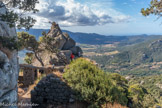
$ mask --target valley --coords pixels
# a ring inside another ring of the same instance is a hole
[[[162,53],[162,36],[158,35],[147,35],[127,36],[106,36],[97,34],[89,33],[77,33],[63,30],[63,32],[67,32],[71,37],[73,39],[76,41],[76,45],[81,47],[83,51],[83,56],[91,59],[96,61],[100,66],[103,70],[110,72],[114,72],[118,73],[122,75],[129,75],[142,76],[157,75],[162,73],[162,62],[162,55],[159,53]],[[32,30],[28,31],[30,34],[35,35],[38,40],[42,32],[45,31],[49,31],[45,29],[30,29]],[[19,53],[19,59],[21,63],[24,63],[23,58],[25,55],[26,51],[24,50]]]
[[[111,41],[109,36],[103,36],[109,40],[110,41],[104,40],[108,42],[109,43],[103,43],[105,42],[101,39],[104,37],[97,35],[99,36],[96,40],[91,40],[92,35],[94,34],[78,33],[74,33],[67,31],[66,32],[70,33],[72,38],[77,42],[76,45],[77,46],[81,47],[84,53],[83,52],[83,57],[93,60],[97,63],[99,67],[107,73],[117,73],[123,76],[128,80],[128,84],[129,86],[138,84],[142,86],[147,89],[148,94],[146,98],[147,98],[151,99],[151,95],[155,98],[151,101],[154,102],[156,101],[160,104],[162,104],[161,99],[162,90],[161,86],[162,82],[161,83],[162,67],[162,36],[158,35],[148,36],[144,35],[138,36],[126,36],[122,37],[116,36],[111,36]],[[21,51],[19,54],[20,58],[20,62],[24,63],[23,59],[25,55],[26,51]],[[91,37],[87,38],[89,42],[88,44],[80,35],[83,34],[83,38],[84,36]],[[28,32],[32,34],[39,33],[41,32],[35,32],[38,30],[32,30]],[[41,34],[36,34],[37,40]],[[145,101],[145,102],[150,104],[150,102],[150,101]],[[91,41],[98,44],[94,44],[90,42]],[[151,104],[155,104],[156,103],[151,103]],[[46,30],[42,30],[40,31],[44,31]]]
[[[95,0],[82,1],[76,0],[0,0],[0,108],[162,108],[162,32],[159,19],[162,17],[162,0]]]

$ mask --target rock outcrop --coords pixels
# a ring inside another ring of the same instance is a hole
[[[149,44],[149,48],[154,51],[161,51],[162,49],[161,50],[162,44],[162,39],[158,39],[160,40],[157,40]]]
[[[81,54],[82,55],[83,51],[82,50],[79,46],[75,46],[69,49],[71,50],[73,54],[78,56],[79,55]],[[79,53],[80,53],[80,54],[79,54]]]
[[[66,42],[66,39],[58,25],[59,24],[53,23],[51,28],[47,35],[49,38],[53,38],[54,41],[51,41],[51,45],[56,47],[57,48],[61,50]]]
[[[59,25],[54,22],[53,21],[52,26],[50,30],[47,35],[48,37],[53,38],[54,38],[53,40],[55,41],[51,41],[52,45],[61,50],[70,50],[73,51],[71,52],[76,54],[79,53],[75,51],[81,51],[79,52],[83,53],[80,47],[78,46],[76,46],[76,42],[66,33],[62,33],[61,29],[60,29]],[[78,49],[80,50],[71,50],[72,49],[76,49],[74,48]]]
[[[62,49],[63,50],[69,50],[71,48],[75,47],[76,43],[67,33],[63,33],[63,34],[66,38],[66,41]]]
[[[3,47],[3,43],[0,43],[0,103],[13,104],[15,104],[17,101],[17,88],[18,70],[18,66],[17,51],[12,51],[7,48],[5,48]],[[8,24],[5,22],[0,20],[0,36],[5,37],[13,37],[17,35],[16,33],[16,29],[13,27],[14,28],[10,28]],[[0,15],[5,14],[7,10],[6,8],[0,0]],[[8,106],[4,108],[14,108],[17,106]],[[1,108],[1,104],[0,106]]]
[[[57,48],[61,51],[60,52],[59,54],[49,53],[49,51],[43,51],[40,55],[45,66],[52,64],[59,65],[65,65],[69,63],[70,61],[70,55],[73,53],[75,56],[76,57],[82,56],[83,52],[81,48],[78,46],[76,46],[76,42],[66,33],[63,33],[60,28],[59,25],[54,22],[53,22],[50,30],[47,34],[47,38],[48,37],[52,39],[50,44],[56,48]],[[33,65],[37,66],[41,66],[39,62],[36,60],[35,59]]]

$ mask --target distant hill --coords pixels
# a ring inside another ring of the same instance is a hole
[[[84,33],[76,32],[72,32],[65,30],[63,30],[63,32],[67,32],[71,37],[72,38],[78,43],[85,44],[97,45],[106,44],[111,44],[117,42],[115,43],[120,43],[120,45],[127,45],[137,43],[144,42],[142,41],[148,40],[150,39],[160,37],[158,36],[148,36],[144,34],[143,35],[133,36],[108,36],[92,33]],[[41,35],[41,34],[43,31],[47,32],[50,30],[46,29],[29,29],[31,30],[27,31],[29,33],[36,36],[36,37],[38,40]],[[25,31],[23,30],[17,30],[18,32],[21,31]]]
[[[162,39],[157,39],[159,40],[152,40],[145,42],[132,46],[128,46],[121,48],[123,49],[120,49],[124,51],[116,55],[113,59],[116,58],[117,60],[117,57],[119,61],[115,61],[114,59],[114,62],[119,62],[121,58],[122,59],[127,59],[127,63],[128,62],[135,64],[143,63],[152,62],[158,62],[162,61]],[[123,57],[124,56],[126,57]]]
[[[89,45],[96,45],[111,44],[115,44],[117,45],[119,49],[118,50],[129,49],[134,49],[133,47],[129,47],[146,41],[152,40],[155,40],[161,38],[161,36],[159,35],[153,35],[149,36],[144,34],[143,35],[131,36],[108,36],[92,33],[88,33],[72,32],[64,30],[63,31],[63,32],[67,32],[71,37],[72,38],[78,43],[88,46]],[[28,31],[26,31],[30,34],[35,35],[38,40],[41,35],[42,37],[42,34],[40,34],[44,31],[47,32],[50,30],[46,29],[31,29]],[[117,55],[115,57],[116,61],[125,61],[125,60],[129,61],[131,59],[125,59],[127,58],[126,54],[123,54],[127,52],[128,51],[124,51],[126,52],[120,53]],[[20,61],[23,61],[24,53],[24,51],[22,51],[19,53],[20,59]],[[99,57],[101,59],[98,61],[104,62],[102,61],[106,59],[103,57]],[[103,49],[100,50],[101,52],[109,50],[108,48],[104,48],[106,49],[101,50]],[[131,60],[133,61],[135,59],[136,61],[136,58],[134,56]],[[104,63],[104,64],[108,64],[109,60],[105,62]],[[19,32],[25,30],[16,30]],[[107,59],[111,58],[108,56],[106,56]],[[97,56],[96,60],[98,58]],[[145,59],[148,60],[150,59]],[[141,46],[143,46],[142,44]]]
[[[162,73],[161,68],[162,70],[162,39],[157,39],[159,40],[151,40],[137,44],[128,46],[121,47],[118,49],[120,53],[114,55],[106,56],[93,56],[90,58],[94,60],[98,63],[102,65],[102,69],[103,68],[108,71],[114,72],[118,72],[125,75],[131,74],[136,75],[140,75],[138,76],[157,74]]]

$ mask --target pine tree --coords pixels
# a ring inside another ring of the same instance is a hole
[[[162,0],[151,0],[150,5],[149,7],[145,9],[143,8],[141,9],[141,13],[145,16],[147,16],[151,14],[158,15],[160,18],[162,14],[161,15],[162,11]]]
[[[40,2],[37,0],[0,0],[1,3],[0,7],[2,7],[7,6],[5,7],[9,10],[5,13],[6,14],[0,15],[0,20],[7,22],[10,26],[11,27],[13,27],[15,24],[16,23],[18,29],[24,28],[28,30],[34,25],[36,21],[35,19],[31,17],[26,15],[28,13],[35,13],[39,11],[36,8],[36,4]],[[19,11],[19,13],[15,12],[15,9]]]

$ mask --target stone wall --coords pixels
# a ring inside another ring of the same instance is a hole
[[[33,82],[42,75],[45,74],[46,74],[46,75],[51,73],[55,70],[50,67],[45,67],[47,68],[43,67],[36,67],[31,65],[21,64],[20,65],[20,69],[23,73],[23,75],[19,75],[19,83],[23,83],[24,88],[25,87],[29,87],[28,86],[35,83]]]
[[[34,75],[38,72],[34,70],[36,69],[30,68],[24,68],[23,73],[23,84],[24,86],[28,86],[32,84],[34,84],[35,78],[36,77],[38,76]]]
[[[56,107],[60,105],[62,105],[66,106],[66,108],[68,104],[73,103],[74,103],[75,99],[74,93],[67,84],[58,77],[57,76],[53,74],[49,74],[49,75],[46,76],[48,77],[44,77],[31,92],[31,99],[32,103],[35,103],[40,105],[36,108],[48,108],[50,106]]]

